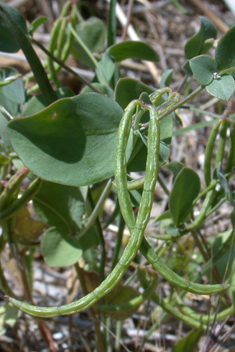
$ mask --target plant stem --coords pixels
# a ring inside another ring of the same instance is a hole
[[[97,70],[98,70],[102,78],[102,79],[107,86],[109,86],[109,85],[103,70],[101,66],[100,66],[92,53],[89,49],[81,39],[77,33],[74,29],[70,23],[68,26],[70,31],[71,31],[73,35],[78,42],[79,44],[89,57],[94,65],[96,69]]]
[[[106,349],[104,343],[104,338],[100,328],[100,324],[98,319],[96,318],[96,314],[93,308],[89,308],[89,312],[93,323],[94,325],[96,336],[97,351],[102,352],[106,352]],[[88,293],[84,276],[78,263],[77,262],[74,266],[79,280],[81,285],[82,290],[84,295],[87,295]]]
[[[172,107],[168,109],[160,115],[159,116],[159,120],[163,119],[164,118],[179,108],[184,104],[195,97],[197,95],[206,87],[201,85],[192,92],[185,98],[172,106]],[[147,123],[143,124],[141,128],[141,130],[142,130],[148,127],[149,123],[148,121]]]
[[[21,209],[20,208],[30,201],[38,191],[41,185],[42,181],[42,180],[38,178],[34,180],[20,198],[17,198],[13,203],[0,213],[0,221],[5,220],[13,216],[17,212]]]
[[[219,72],[219,76],[220,74],[221,76],[235,71],[235,67],[232,67],[225,69]]]
[[[99,241],[101,248],[101,252],[100,267],[100,271],[99,269],[100,275],[100,279],[102,282],[105,278],[105,262],[106,256],[105,247],[105,243],[102,229],[98,218],[97,216],[94,222],[97,230]],[[94,210],[94,204],[90,189],[88,189],[88,197],[92,210],[90,211]]]
[[[0,4],[0,10],[5,20],[10,25],[13,34],[20,47],[24,53],[37,81],[42,92],[48,105],[52,103],[58,99],[56,94],[53,89],[49,81],[46,73],[39,58],[30,43],[29,39],[18,25],[7,11]]]
[[[86,224],[84,228],[82,229],[81,230],[76,237],[76,239],[80,239],[89,229],[93,224],[95,220],[101,211],[102,211],[104,203],[111,190],[112,186],[112,181],[113,180],[109,179],[104,190],[95,207]]]
[[[117,239],[113,256],[112,265],[112,269],[116,266],[120,252],[122,242],[124,227],[125,229],[125,223],[122,215],[120,211],[118,225],[118,228]]]
[[[176,104],[171,108],[165,112],[163,114],[159,116],[159,120],[160,120],[164,118],[174,111],[179,108],[184,104],[195,97],[197,95],[206,87],[201,85],[192,92],[185,98]]]

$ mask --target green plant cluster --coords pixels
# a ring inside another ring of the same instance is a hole
[[[199,338],[211,320],[211,316],[197,314],[184,304],[183,298],[187,292],[205,295],[218,294],[222,301],[221,310],[215,318],[222,321],[235,311],[232,282],[233,278],[232,268],[224,281],[227,262],[234,266],[230,252],[234,250],[234,195],[229,182],[234,179],[235,147],[234,116],[229,114],[215,115],[212,121],[173,131],[175,122],[180,120],[175,112],[204,90],[221,100],[229,101],[234,94],[235,50],[235,27],[231,28],[217,43],[214,59],[206,54],[216,41],[217,32],[215,26],[206,18],[202,16],[200,31],[185,44],[186,63],[184,67],[186,80],[191,81],[195,78],[200,86],[182,99],[179,93],[174,92],[169,88],[174,71],[170,70],[162,75],[160,88],[155,90],[136,80],[121,77],[118,62],[130,58],[156,62],[159,55],[148,45],[139,41],[126,41],[116,44],[115,1],[111,1],[109,21],[107,32],[102,21],[94,17],[84,20],[81,15],[79,5],[73,1],[67,1],[60,16],[54,24],[48,50],[34,39],[34,31],[47,20],[43,17],[36,19],[28,29],[25,20],[18,11],[4,4],[0,4],[0,51],[12,53],[22,50],[32,70],[26,77],[21,77],[15,69],[3,66],[0,71],[0,171],[1,175],[0,218],[2,233],[0,239],[1,252],[9,245],[9,255],[18,258],[25,293],[20,298],[12,290],[0,264],[0,278],[1,288],[15,307],[33,316],[43,318],[76,313],[94,306],[96,314],[109,315],[120,322],[133,314],[149,298],[165,312],[165,317],[169,314],[195,329],[176,345],[174,352],[186,350],[186,345],[196,346]],[[81,280],[82,271],[77,262],[84,256],[89,268],[98,271],[100,285],[89,291],[83,282],[84,297],[70,304],[57,307],[42,307],[33,305],[33,268],[34,254],[39,246],[45,262],[50,266],[61,267],[74,265]],[[168,224],[167,234],[154,236],[169,246],[188,236],[194,240],[200,251],[200,255],[185,277],[174,271],[164,258],[164,248],[154,246],[154,241],[143,236],[150,217],[156,181],[160,183],[168,198],[168,210],[155,219],[155,223]],[[194,170],[170,158],[170,144],[173,136],[206,126],[214,124],[207,143],[204,165],[204,182],[201,186],[201,180]],[[105,227],[117,220],[119,229],[110,274],[105,273],[106,258],[103,230],[99,218],[102,213],[105,201],[112,191],[117,206]],[[200,235],[200,229],[209,217],[213,217],[217,209],[227,200],[231,205],[231,229],[225,234],[220,234],[213,245]],[[155,271],[148,270],[137,260],[138,269],[133,275],[138,278],[139,287],[144,288],[141,292],[119,283],[139,251]],[[59,73],[62,68],[75,75],[85,86],[77,96],[61,84]],[[94,78],[91,84],[64,63],[71,54],[79,61],[94,71]],[[172,285],[172,296],[162,300],[157,293],[158,278],[156,272]],[[168,190],[159,174],[163,167],[167,167],[174,177],[172,188]],[[49,57],[42,65],[32,45],[38,45]],[[121,247],[125,223],[131,235],[126,248]],[[210,270],[213,276],[213,284],[205,284],[200,281],[203,276],[210,277]],[[110,299],[117,285],[122,292],[120,299]],[[130,172],[145,172],[145,176],[133,181]],[[33,208],[40,221],[33,219],[30,212]],[[7,311],[13,307],[6,305],[2,314],[7,317]],[[29,84],[34,78],[37,83],[29,88]],[[98,247],[100,256],[99,264],[96,260]],[[133,211],[133,207],[138,207],[138,216]],[[194,270],[198,266],[200,270],[196,276]],[[106,38],[108,43],[104,52]],[[194,216],[196,207],[199,212]],[[99,351],[105,351],[105,345]],[[32,95],[40,89],[40,93]]]

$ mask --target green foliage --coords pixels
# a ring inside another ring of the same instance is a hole
[[[19,315],[19,310],[15,307],[11,305],[8,304],[4,306],[1,306],[0,311],[0,336],[1,336],[5,335],[9,326],[13,327],[15,324]]]
[[[0,15],[0,51],[11,53],[14,53],[19,51],[20,47],[18,42],[11,30],[11,27],[6,19],[3,12],[1,12]],[[26,22],[24,18],[19,11],[16,10],[16,9],[1,2],[0,6],[4,9],[9,12],[10,15],[13,19],[26,35],[28,32]]]
[[[207,91],[212,95],[220,99],[227,101],[229,101],[233,95],[235,91],[235,83],[233,77],[229,75],[224,75],[226,76],[218,77],[220,78],[214,80],[210,85],[206,87]]]
[[[233,45],[230,45],[233,43],[235,36],[235,26],[233,26],[220,40],[217,47],[215,55],[215,58],[217,62],[219,70],[219,72],[225,69],[235,66],[235,49]]]
[[[148,94],[150,94],[154,92],[154,90],[146,85],[136,80],[128,78],[121,78],[117,83],[115,90],[115,99],[122,108],[125,109],[129,103],[133,100],[138,99],[143,92],[145,92]]]
[[[159,61],[159,58],[157,54],[150,46],[143,42],[137,41],[126,41],[119,43],[112,46],[108,49],[109,54],[115,57],[118,63],[119,62],[129,58],[133,58],[142,60],[151,61],[155,61],[153,62]]]
[[[104,46],[106,36],[106,32],[104,24],[100,19],[94,17],[90,17],[89,19],[80,23],[76,27],[76,31],[80,38],[86,46],[91,52],[99,52]],[[95,69],[93,62],[81,44],[74,40],[72,47],[72,53],[75,58],[87,66]]]
[[[235,27],[232,27],[220,40],[217,47],[215,55],[215,60],[208,56],[204,55],[197,56],[190,60],[190,67],[198,82],[202,85],[206,85],[208,93],[220,99],[224,100],[229,101],[234,93],[235,89],[235,85],[233,77],[235,68],[235,51],[233,47],[230,43],[235,40]]]
[[[73,303],[57,307],[37,307],[18,300],[23,298],[13,293],[0,264],[0,283],[2,291],[11,296],[10,302],[23,311],[37,317],[51,317],[76,313],[97,304],[91,312],[95,316],[102,312],[109,315],[112,319],[121,321],[134,314],[147,299],[152,299],[161,309],[195,329],[178,342],[174,348],[174,352],[195,350],[209,316],[196,319],[175,307],[177,294],[182,297],[188,292],[206,295],[217,294],[229,288],[229,284],[222,284],[214,270],[216,264],[220,275],[225,275],[227,262],[233,269],[234,261],[230,253],[234,231],[234,192],[230,182],[232,178],[235,159],[235,142],[234,123],[231,116],[202,111],[192,106],[192,99],[205,89],[209,94],[228,102],[234,93],[235,52],[234,48],[235,32],[234,26],[219,40],[214,59],[206,54],[213,44],[217,34],[215,26],[203,16],[199,32],[185,44],[185,54],[188,61],[184,67],[188,78],[187,95],[183,98],[170,88],[174,71],[170,69],[162,74],[158,91],[136,79],[121,77],[118,63],[126,59],[132,59],[157,62],[160,57],[148,44],[138,41],[122,41],[116,45],[116,1],[112,0],[110,5],[108,30],[100,19],[93,17],[84,20],[75,1],[66,3],[59,18],[53,26],[48,52],[32,37],[37,28],[47,21],[45,17],[35,20],[27,31],[25,20],[18,11],[6,5],[0,5],[0,51],[12,52],[22,49],[32,70],[29,80],[35,77],[37,85],[29,89],[25,77],[21,77],[15,69],[4,67],[0,70],[0,199],[0,219],[3,232],[0,243],[2,252],[7,244],[11,251],[13,247],[25,268],[19,272],[28,292],[22,297],[32,301],[34,252],[39,250],[47,265],[55,267],[74,265],[82,287],[88,294]],[[171,156],[171,137],[208,126],[217,121],[209,136],[206,148],[204,167],[204,179],[200,180],[196,172]],[[225,201],[231,202],[231,229],[226,235],[220,234],[213,244],[197,235],[209,216],[213,217],[218,207]],[[144,287],[144,291],[127,286],[120,282],[131,263],[135,260],[135,266],[141,266],[139,250],[155,271],[166,280],[171,292],[166,299],[160,299],[155,291],[157,281],[156,274],[149,274],[149,267],[143,267],[133,274],[138,285]],[[106,271],[107,261],[105,256],[106,248],[103,221],[104,204],[109,196],[115,204],[115,209],[106,223],[119,225],[111,270]],[[154,221],[159,223],[158,232],[153,236],[163,241],[163,247],[156,249],[151,237],[144,238],[151,212],[156,181],[167,195],[163,212],[155,217]],[[180,124],[177,109],[185,107],[212,116],[213,120],[174,130]],[[86,81],[64,63],[70,54],[94,72],[93,83]],[[68,88],[62,87],[59,73],[62,67],[78,78],[84,84],[78,95]],[[1,328],[5,331],[4,323],[13,324],[17,318],[16,309],[5,306],[2,312]],[[43,67],[31,43],[41,47],[49,57]],[[130,238],[127,244],[123,236],[125,225],[129,228]],[[194,77],[200,86],[191,92],[191,84]],[[198,283],[203,274],[212,284]],[[142,172],[140,179],[134,180],[131,172]],[[172,181],[166,186],[165,179],[170,172]],[[84,270],[77,264],[85,261],[88,270]],[[229,311],[220,312],[225,319],[231,312],[231,306]],[[234,277],[230,269],[229,278],[233,283]],[[197,255],[196,261],[191,259],[192,253]],[[39,89],[40,94],[30,95]],[[194,249],[195,240],[199,249]],[[210,258],[210,252],[216,253]]]
[[[104,96],[93,93],[87,93],[76,97],[61,99],[35,115],[11,121],[9,125],[9,134],[13,147],[27,167],[38,176],[48,181],[60,183],[73,186],[87,185],[101,181],[114,175],[115,149],[115,143],[113,142],[116,138],[118,126],[122,115],[122,110],[116,102]]]
[[[169,199],[169,206],[175,226],[177,227],[183,224],[184,221],[186,220],[192,209],[194,199],[198,196],[200,189],[200,180],[197,174],[191,169],[185,167],[179,172],[175,180]]]
[[[189,352],[197,351],[198,343],[202,335],[203,331],[202,329],[197,329],[199,330],[194,330],[189,333],[176,344],[173,349],[173,352],[182,352],[180,351]]]
[[[213,42],[205,42],[210,39],[215,39],[217,35],[217,31],[215,26],[214,25],[210,20],[203,16],[201,16],[201,24],[199,32],[189,40],[187,42],[185,46],[185,55],[187,59],[191,59],[196,56],[206,53],[210,48],[212,46]]]
[[[42,253],[46,263],[51,266],[62,267],[71,265],[77,262],[82,255],[82,251],[81,247],[77,241],[67,234],[67,229],[61,228],[63,227],[57,228],[52,227],[44,233],[43,239],[41,245]]]
[[[23,83],[21,78],[16,78],[19,73],[18,71],[12,68],[6,67],[0,69],[0,83],[6,83],[6,80],[8,84],[0,84],[0,105],[4,107],[9,113],[15,117],[19,114],[20,105],[24,103],[25,101],[25,95],[23,87]]]
[[[208,85],[213,81],[214,77],[214,73],[218,73],[218,67],[216,61],[214,60],[210,57],[206,55],[200,55],[190,60],[190,66],[194,75],[197,80],[199,84],[206,85]]]

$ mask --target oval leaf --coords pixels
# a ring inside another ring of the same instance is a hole
[[[12,32],[11,27],[3,14],[0,8],[0,51],[6,52],[9,53],[14,53],[18,51],[19,51],[20,47],[15,38]],[[14,8],[5,4],[4,5],[1,1],[1,7],[3,7],[9,14],[26,35],[27,34],[28,34],[26,22],[24,18],[21,13]]]
[[[17,116],[20,109],[20,105],[24,103],[25,99],[25,94],[22,80],[21,78],[17,78],[17,79],[11,82],[10,84],[3,86],[0,87],[0,105],[2,105],[9,113],[15,117],[16,116]],[[13,76],[17,76],[18,75],[18,71],[12,68],[8,67],[3,67],[0,72],[0,80],[4,80]]]
[[[137,80],[129,78],[123,78],[118,81],[116,86],[115,89],[115,99],[120,105],[124,110],[127,106],[132,100],[139,99],[140,95],[144,92],[150,94],[154,92],[154,89],[151,88]]]
[[[235,85],[233,77],[229,75],[225,75],[220,78],[215,80],[209,85],[206,88],[208,92],[209,93],[214,96],[220,99],[224,100],[229,101],[232,96],[234,93],[235,89]]]
[[[133,58],[137,59],[151,61],[155,61],[153,62],[159,61],[159,59],[158,55],[154,49],[147,44],[143,42],[139,41],[126,41],[119,43],[112,46],[108,49],[108,53],[113,56],[114,56],[117,61],[119,62],[129,58]]]
[[[33,200],[35,209],[40,217],[43,221],[51,226],[55,226],[60,227],[65,226],[71,229],[71,231],[78,231],[81,227],[81,223],[84,212],[84,201],[81,193],[79,188],[75,187],[67,186],[44,181],[41,186],[39,190]]]
[[[99,51],[103,48],[105,43],[106,31],[104,23],[99,19],[95,17],[90,17],[89,19],[80,23],[76,27],[76,31],[79,36],[91,52],[95,52]],[[74,41],[72,47],[72,53],[74,57],[88,67],[95,68],[94,62],[92,61],[90,57],[81,45],[75,40]]]
[[[215,26],[214,25],[210,20],[203,16],[201,18],[201,24],[199,32],[190,39],[188,41],[185,46],[185,56],[186,56],[188,60],[202,53],[206,53],[204,45],[204,42],[208,39],[213,38],[215,39],[217,35],[217,31]],[[210,46],[207,46],[207,50],[209,50]]]
[[[173,69],[168,69],[170,70],[165,71],[162,75],[160,83],[160,88],[167,87],[165,86],[170,86],[172,80],[172,76],[174,71]]]
[[[175,180],[169,199],[169,206],[175,226],[177,227],[184,222],[191,211],[193,206],[193,202],[199,193],[200,189],[200,180],[198,175],[191,169],[185,167],[180,171]]]
[[[54,103],[44,110],[32,116],[16,119],[9,123],[8,128],[10,139],[16,152],[28,168],[42,179],[57,183],[74,186],[89,185],[114,176],[115,166],[116,140],[118,127],[124,110],[113,100],[101,95],[94,93],[86,93],[75,97],[62,99]]]
[[[181,351],[188,352],[192,352],[196,351],[198,347],[198,343],[203,333],[203,330],[201,329],[197,329],[199,330],[193,330],[185,336],[185,337],[178,341],[174,348],[173,347],[173,352],[183,352]]]
[[[32,97],[24,106],[24,109],[21,115],[23,117],[31,115],[33,115],[46,108],[48,105],[43,94],[41,93],[37,95]],[[70,89],[66,87],[64,87],[57,89],[55,92],[59,100],[60,99],[69,97],[73,97],[75,95],[74,94]]]
[[[218,64],[219,70],[219,71],[235,66],[235,48],[234,44],[235,38],[235,26],[233,26],[220,40],[217,47],[215,55],[215,58]]]
[[[190,60],[190,66],[195,77],[199,84],[204,85],[208,85],[213,81],[214,77],[214,73],[217,73],[218,69],[217,62],[210,57],[206,55],[200,55]]]
[[[45,232],[41,244],[42,254],[46,263],[51,266],[62,267],[71,265],[77,262],[82,255],[82,250],[79,245],[78,242],[68,235],[68,230],[64,228],[57,228],[53,227],[55,228],[51,228]]]

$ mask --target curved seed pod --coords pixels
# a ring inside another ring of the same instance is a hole
[[[208,187],[211,181],[211,170],[212,156],[215,142],[222,120],[219,120],[215,126],[213,128],[209,137],[208,142],[206,148],[204,166],[204,175],[206,184]]]
[[[186,279],[181,277],[173,271],[159,258],[145,238],[144,237],[140,249],[142,253],[151,264],[154,268],[161,275],[172,284],[177,287],[181,288],[193,293],[200,294],[206,294],[208,295],[220,292],[226,289],[231,286],[229,284],[219,285],[207,285],[199,284],[191,282]],[[133,211],[130,211],[131,208],[126,209],[122,207],[120,202],[120,206],[122,210],[124,219],[125,219],[127,225],[131,232],[134,225],[134,216]],[[150,198],[148,203],[146,203],[145,208],[146,214],[150,212],[152,204]],[[155,150],[148,149],[148,155],[149,159],[154,158],[154,154]],[[150,111],[150,117],[156,113],[154,107],[147,107]],[[123,187],[127,193],[123,193],[123,197],[130,197],[127,191],[127,187],[126,185]],[[145,180],[147,177],[151,177],[151,173],[147,173],[147,166]],[[140,210],[144,210],[144,207],[141,207]],[[151,136],[149,133],[148,141]],[[154,189],[152,189],[152,198]],[[137,219],[137,225],[138,223],[138,217]],[[126,206],[125,200],[124,205]],[[142,200],[146,198],[143,197]]]
[[[151,94],[150,93],[149,97],[152,103],[156,105],[160,100],[165,93],[169,93],[170,95],[172,94],[172,90],[168,87],[164,87],[164,88],[159,89],[155,91]]]
[[[235,126],[232,124],[230,124],[230,144],[228,157],[227,162],[225,173],[227,173],[231,171],[235,164]]]
[[[65,44],[65,39],[67,43],[66,30],[66,28],[68,24],[69,20],[68,18],[64,18],[62,22],[59,30],[57,42],[57,46],[55,50],[54,56],[55,56],[60,59],[61,59],[62,55],[62,51]]]
[[[211,322],[216,321],[216,322],[221,321],[225,319],[229,316],[235,313],[235,304],[233,304],[229,307],[218,313],[214,314],[204,315],[196,313],[196,312],[189,307],[185,306],[181,300],[180,305],[180,307],[183,313],[190,317],[192,319],[198,322],[207,324]]]
[[[151,264],[157,272],[173,285],[180,288],[184,289],[189,292],[200,294],[209,295],[220,292],[230,287],[230,284],[212,285],[207,285],[194,283],[187,280],[187,279],[183,278],[174,272],[160,259],[146,239],[144,239],[140,248],[142,253]]]
[[[158,278],[154,277],[153,276],[150,280],[150,281],[148,286],[143,293],[139,295],[139,296],[132,299],[126,303],[119,305],[97,305],[93,308],[97,309],[97,308],[104,312],[110,313],[115,312],[120,312],[132,309],[138,309],[138,307],[146,301],[151,296],[153,292],[156,288],[158,282]]]
[[[66,22],[66,19],[62,18],[58,18],[54,24],[52,30],[49,44],[48,49],[52,54],[56,56],[55,54],[56,52],[56,45],[58,42],[59,35],[61,38],[61,28],[65,26]],[[56,69],[55,68],[55,64],[53,60],[49,55],[47,59],[48,67],[50,75],[57,86],[59,87],[59,81],[57,75]],[[65,28],[63,31],[63,32],[65,36]]]
[[[141,177],[137,179],[133,180],[127,182],[127,187],[128,191],[135,190],[143,187],[145,178],[145,176]],[[113,182],[114,187],[117,187],[115,180]]]
[[[55,316],[72,314],[88,308],[94,304],[105,295],[111,291],[121,279],[129,265],[135,257],[142,242],[143,236],[150,214],[154,188],[157,178],[159,164],[158,159],[160,144],[160,131],[159,122],[154,113],[150,114],[149,134],[148,143],[148,149],[152,153],[148,153],[146,167],[146,174],[143,193],[138,216],[135,224],[134,214],[131,206],[130,199],[127,189],[126,172],[126,149],[132,121],[132,116],[135,110],[136,106],[142,104],[134,100],[126,109],[120,124],[117,141],[116,174],[116,181],[118,188],[119,202],[126,222],[131,224],[131,230],[132,236],[119,262],[105,280],[93,291],[79,300],[67,305],[56,307],[40,307],[21,302],[13,298],[9,298],[11,303],[23,311],[33,316],[46,317],[55,317]]]
[[[228,123],[226,120],[223,120],[221,124],[220,137],[218,148],[216,156],[215,165],[215,169],[217,169],[218,164],[223,162],[224,153],[225,149],[227,133]]]
[[[183,313],[170,304],[160,297],[159,296],[156,292],[154,292],[151,297],[153,301],[161,307],[166,312],[185,323],[186,324],[196,329],[198,329],[202,328],[203,330],[207,330],[208,326],[203,324],[202,323],[195,320],[187,314]]]

